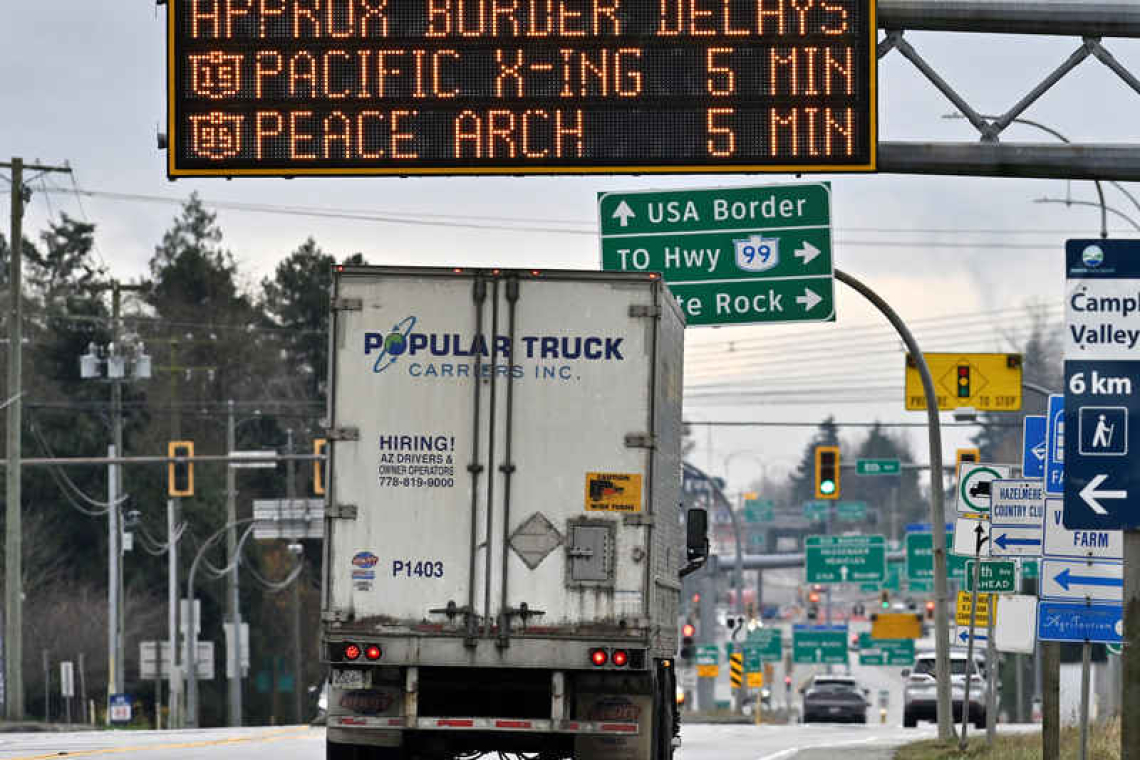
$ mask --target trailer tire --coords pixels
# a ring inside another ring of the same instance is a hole
[[[673,669],[659,664],[656,681],[657,687],[654,691],[653,760],[672,760],[674,752],[673,740],[677,726],[675,722],[675,684]]]

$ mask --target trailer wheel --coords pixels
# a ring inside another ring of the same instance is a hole
[[[674,674],[672,669],[659,665],[657,670],[656,687],[654,694],[653,751],[653,760],[672,760],[674,752],[673,741],[677,725],[674,721],[676,703]]]

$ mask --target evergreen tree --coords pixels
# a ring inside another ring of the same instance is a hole
[[[311,237],[278,265],[272,279],[266,278],[262,282],[264,308],[277,325],[288,330],[286,341],[291,367],[309,377],[304,389],[310,400],[323,400],[328,368],[329,291],[331,286],[334,257],[323,252]]]

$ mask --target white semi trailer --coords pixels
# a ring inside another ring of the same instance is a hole
[[[657,275],[566,271],[343,267],[335,270],[332,300],[326,524],[320,650],[329,667],[328,758],[454,758],[481,752],[624,760],[668,760],[678,731],[673,660],[676,651],[680,575],[700,562],[706,550],[704,514],[680,514],[683,318],[675,301]]]

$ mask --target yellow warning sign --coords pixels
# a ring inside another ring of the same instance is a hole
[[[959,591],[957,600],[955,624],[968,626],[971,621],[971,592]],[[975,622],[975,627],[985,627],[989,625],[989,617],[992,606],[992,600],[993,594],[977,594],[977,612]]]
[[[986,411],[1018,411],[1022,404],[1022,356],[1018,354],[978,353],[923,353],[934,383],[939,410],[951,410],[961,407],[970,407]],[[926,410],[926,401],[921,379],[916,363],[909,354],[905,360],[905,409],[910,410]]]
[[[642,474],[598,472],[599,473],[586,473],[585,496],[585,507],[586,511],[638,512],[642,511]]]
[[[703,677],[714,678],[718,676],[719,672],[719,665],[697,665],[697,673],[698,677]]]
[[[743,682],[743,653],[734,653],[730,655],[730,680],[733,688],[739,688]]]
[[[881,613],[872,615],[871,639],[919,639],[922,634],[922,615],[913,613]]]
[[[747,683],[747,687],[752,688],[760,688],[763,686],[764,678],[764,674],[761,672],[750,672],[746,674]]]

